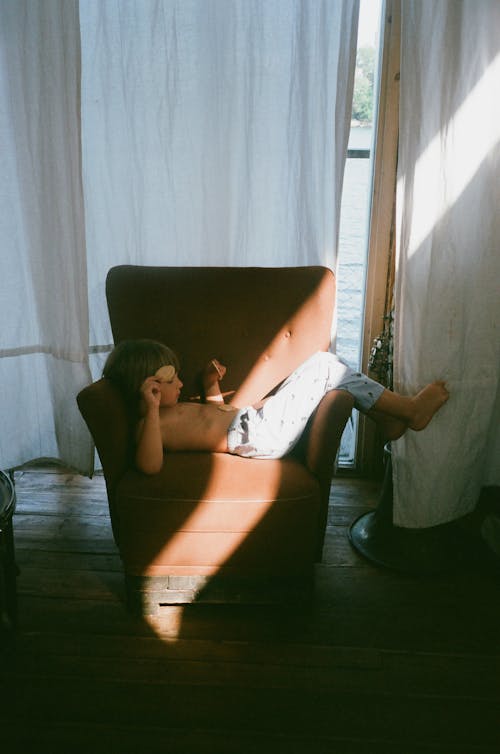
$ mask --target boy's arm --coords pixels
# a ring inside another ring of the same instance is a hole
[[[205,368],[202,375],[202,381],[204,397],[206,402],[224,403],[224,398],[220,389],[220,381],[224,376],[226,372],[226,367],[220,363],[217,359],[212,359]]]
[[[164,454],[160,426],[159,411],[149,411],[144,418],[140,421],[137,429],[135,461],[137,468],[144,473],[149,474],[156,474],[161,470],[164,458]]]
[[[145,408],[145,412],[137,427],[135,461],[137,468],[145,474],[156,474],[162,469],[164,454],[160,423],[160,394],[157,381],[153,378],[147,378],[141,387],[141,393]]]

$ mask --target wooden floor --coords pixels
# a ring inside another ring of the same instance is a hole
[[[4,646],[1,672],[0,751],[10,752],[163,752],[167,754],[336,753],[392,754],[500,752],[500,578],[493,564],[474,553],[452,572],[430,577],[412,577],[375,567],[352,550],[345,533],[354,517],[377,504],[379,483],[336,479],[332,492],[324,561],[316,570],[316,599],[310,609],[230,606],[169,607],[151,622],[129,616],[125,610],[120,562],[112,540],[103,479],[99,475],[91,480],[54,469],[34,469],[16,473],[17,511],[14,520],[18,578],[19,626],[13,645]]]

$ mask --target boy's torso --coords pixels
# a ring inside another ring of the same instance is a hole
[[[185,451],[193,450],[221,452],[227,452],[227,431],[238,409],[224,404],[222,410],[220,405],[216,404],[181,403],[171,407],[161,407],[160,412],[160,423],[163,445],[165,449],[172,451]]]

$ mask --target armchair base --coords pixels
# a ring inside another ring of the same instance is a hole
[[[312,566],[294,576],[287,574],[280,576],[274,575],[263,578],[261,574],[244,576],[222,574],[214,577],[202,576],[174,576],[154,577],[125,575],[125,582],[127,606],[130,612],[139,616],[150,616],[159,614],[162,606],[186,604],[231,604],[274,605],[298,604],[306,605],[312,601],[314,592],[314,575]]]

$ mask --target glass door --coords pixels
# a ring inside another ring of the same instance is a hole
[[[363,331],[365,311],[365,296],[369,241],[370,221],[378,98],[378,77],[383,0],[361,0],[358,33],[356,68],[350,135],[345,169],[341,209],[337,277],[337,330],[336,353],[355,369],[361,369],[363,345]],[[351,422],[347,426],[342,439],[339,460],[339,467],[353,469],[356,465],[356,453],[359,422],[358,414],[354,410]]]

